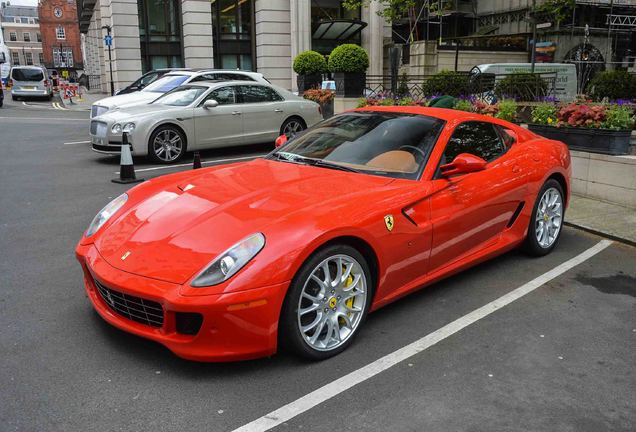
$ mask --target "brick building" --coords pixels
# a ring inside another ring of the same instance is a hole
[[[42,47],[45,67],[52,69],[75,71],[83,68],[83,62],[77,12],[77,3],[73,0],[40,0],[38,10],[42,40]]]

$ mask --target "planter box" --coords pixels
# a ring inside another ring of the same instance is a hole
[[[595,153],[614,155],[625,155],[629,153],[631,130],[616,130],[600,129],[557,127],[545,125],[529,124],[528,129],[535,133],[550,139],[558,140],[564,142],[570,149]]]
[[[349,97],[362,97],[363,95],[366,82],[366,73],[347,73],[337,72],[333,74],[336,86],[336,96]]]
[[[297,82],[298,92],[301,96],[305,90],[320,88],[322,83],[322,74],[306,74],[304,75],[297,75]]]
[[[325,104],[321,104],[321,108],[323,119],[327,119],[333,116],[334,114],[334,101],[333,99]]]

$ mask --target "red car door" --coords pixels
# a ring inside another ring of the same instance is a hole
[[[519,146],[510,145],[509,137],[505,140],[499,127],[487,122],[468,121],[457,126],[447,144],[440,164],[449,163],[460,153],[469,153],[480,157],[489,162],[485,170],[444,178],[437,174],[433,181],[433,190],[430,196],[433,233],[429,271],[433,272],[496,242],[519,207],[524,197],[525,183],[522,160],[524,156]]]

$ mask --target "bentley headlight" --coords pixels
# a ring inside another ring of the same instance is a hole
[[[119,134],[122,132],[122,128],[120,124],[116,123],[111,128],[111,132],[114,134]]]
[[[228,249],[217,257],[209,264],[207,268],[200,273],[191,284],[194,287],[206,287],[219,284],[225,281],[234,275],[261,251],[265,244],[265,236],[261,233],[255,233],[245,238]]]
[[[123,126],[122,131],[126,133],[131,133],[134,131],[135,127],[135,123],[127,123]]]
[[[85,234],[86,238],[92,235],[100,229],[126,202],[128,198],[128,194],[124,193],[113,200],[102,209],[94,218],[90,224]]]

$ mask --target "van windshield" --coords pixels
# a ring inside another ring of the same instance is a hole
[[[42,71],[38,69],[22,68],[18,69],[14,68],[12,74],[12,79],[16,81],[40,81],[44,80],[44,76]]]

